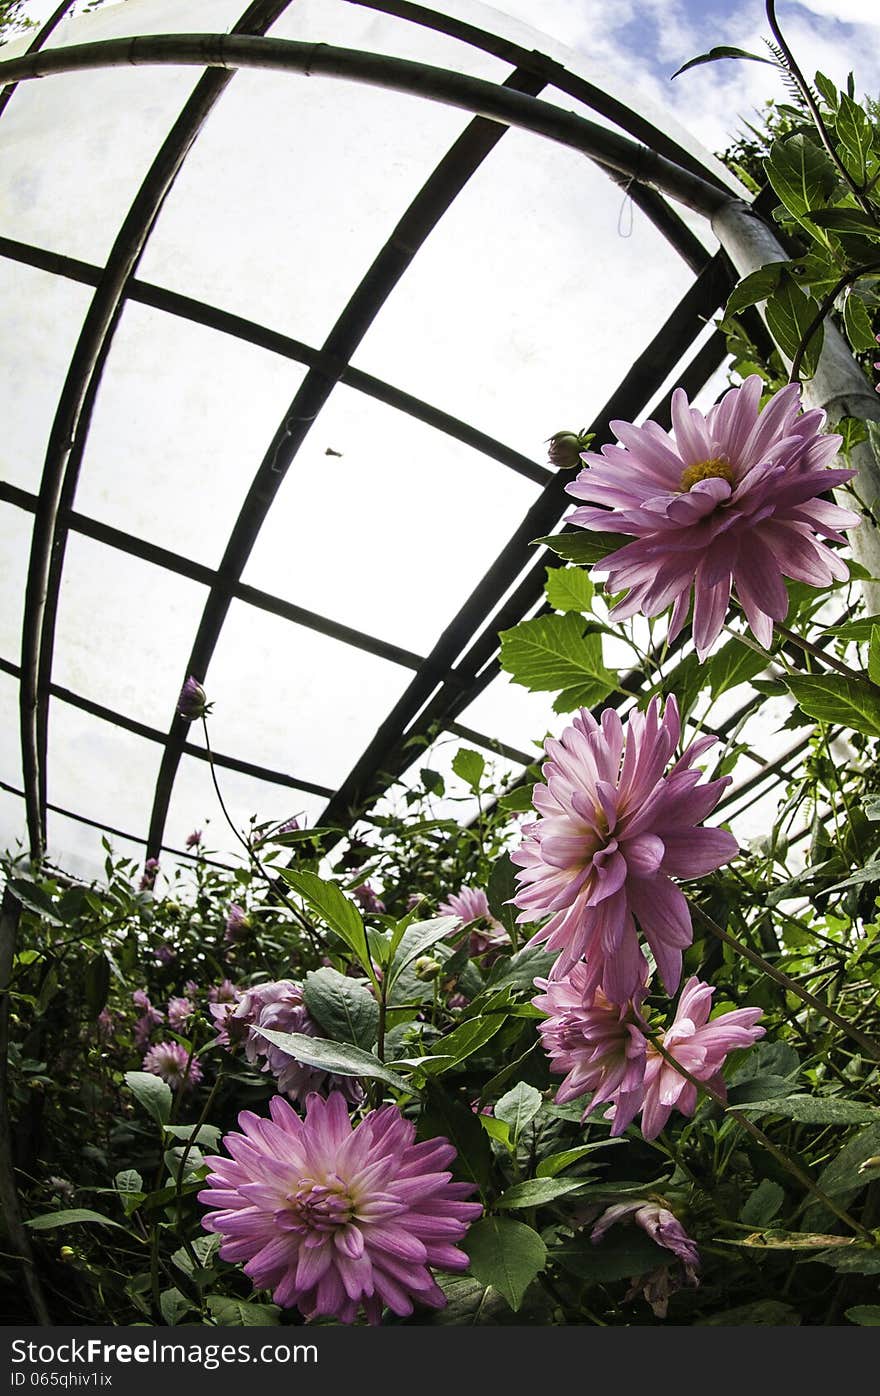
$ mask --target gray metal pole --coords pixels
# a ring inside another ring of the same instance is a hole
[[[871,389],[844,338],[830,321],[826,321],[823,348],[815,376],[803,384],[803,401],[809,407],[823,408],[831,426],[848,416],[880,422],[880,396]],[[711,218],[712,229],[739,274],[744,277],[770,262],[791,260],[766,223],[745,203],[731,198]],[[880,465],[869,442],[865,442],[852,449],[850,460],[859,473],[853,483],[860,498],[875,517],[880,517]],[[863,514],[863,523],[848,536],[853,553],[873,577],[880,577],[880,530],[871,516]],[[871,612],[880,612],[880,584],[865,584],[865,594]],[[839,500],[852,507],[851,495]]]

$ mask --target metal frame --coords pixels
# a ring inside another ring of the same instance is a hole
[[[154,161],[103,268],[0,237],[0,255],[96,288],[58,407],[39,496],[0,485],[0,501],[35,513],[21,667],[0,659],[0,670],[20,676],[24,789],[32,854],[43,851],[47,800],[46,751],[51,696],[164,745],[146,846],[149,857],[159,854],[177,768],[184,753],[207,759],[205,749],[187,741],[188,724],[176,716],[164,734],[56,686],[51,675],[57,605],[68,533],[74,531],[206,585],[210,591],[186,670],[204,680],[229,607],[235,598],[415,671],[412,681],[343,782],[334,790],[220,755],[217,765],[329,798],[320,823],[346,824],[408,765],[407,745],[413,736],[442,728],[527,766],[534,758],[459,723],[458,717],[497,673],[497,630],[514,624],[539,604],[545,567],[557,560],[544,550],[536,560],[531,540],[557,526],[567,504],[564,478],[444,411],[353,367],[350,360],[386,298],[458,193],[512,124],[584,151],[624,188],[696,274],[695,282],[591,424],[601,434],[611,417],[636,417],[648,406],[736,280],[723,255],[711,256],[667,202],[665,192],[708,216],[732,201],[734,193],[667,134],[555,61],[420,5],[380,0],[349,1],[449,35],[515,66],[503,84],[493,84],[409,61],[260,37],[287,5],[260,0],[248,7],[232,36],[165,36],[57,48],[0,64],[0,82],[122,62],[187,62],[207,67]],[[159,210],[198,132],[239,65],[320,74],[388,86],[477,113],[422,188],[358,287],[324,344],[316,348],[202,302],[138,280],[134,274]],[[339,382],[410,415],[543,486],[540,494],[489,570],[425,657],[420,656],[241,583],[243,570],[277,490],[319,412]],[[191,320],[305,365],[308,370],[254,477],[218,569],[209,568],[75,512],[75,492],[94,401],[122,308],[127,299]],[[724,359],[723,339],[716,333],[695,355],[680,379],[693,394]],[[644,146],[537,97],[549,85],[613,120]]]

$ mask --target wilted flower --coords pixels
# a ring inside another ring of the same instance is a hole
[[[236,944],[246,939],[253,923],[242,906],[236,903],[232,903],[229,908],[225,925],[224,941],[228,944]]]
[[[820,410],[800,413],[800,387],[794,383],[783,388],[759,411],[763,382],[756,374],[729,392],[706,414],[689,406],[682,388],[672,394],[672,435],[650,420],[640,427],[619,420],[610,423],[620,443],[586,455],[587,466],[566,489],[587,504],[574,510],[566,521],[589,529],[634,535],[634,541],[612,552],[597,567],[608,574],[607,590],[629,592],[612,610],[615,618],[658,615],[674,603],[668,635],[673,639],[687,621],[691,592],[694,596],[693,635],[698,654],[704,658],[721,630],[733,589],[760,644],[769,647],[773,620],[783,621],[789,608],[784,576],[818,587],[848,577],[847,567],[815,534],[843,543],[840,530],[858,523],[858,516],[819,497],[853,477],[854,470],[826,468],[841,444],[840,436],[820,434],[826,415]]]
[[[730,777],[699,785],[703,773],[692,764],[716,739],[706,736],[689,745],[675,765],[665,771],[681,735],[676,699],[668,698],[662,720],[657,697],[644,713],[632,711],[625,727],[614,709],[605,709],[600,723],[584,708],[558,741],[550,739],[544,744],[549,760],[541,767],[546,783],[535,786],[533,800],[540,819],[523,827],[524,842],[510,857],[521,868],[516,902],[522,923],[553,913],[529,944],[546,941],[549,950],[560,952],[551,977],[562,978],[583,956],[586,960],[585,996],[599,986],[610,1001],[621,1004],[632,998],[645,981],[645,961],[636,930],[637,922],[651,949],[667,991],[674,992],[680,980],[683,949],[693,940],[688,902],[670,877],[695,878],[716,869],[736,853],[738,845],[730,832],[697,827],[714,808]]]
[[[657,1317],[666,1317],[669,1297],[681,1287],[682,1282],[693,1287],[698,1286],[699,1252],[696,1244],[670,1210],[656,1202],[640,1200],[609,1207],[592,1228],[591,1239],[594,1244],[599,1243],[610,1227],[619,1221],[630,1218],[647,1233],[656,1244],[669,1250],[681,1261],[680,1275],[674,1275],[670,1266],[659,1266],[648,1274],[634,1279],[626,1298],[631,1299],[641,1292]]]
[[[145,990],[140,989],[133,991],[132,1000],[136,1007],[142,1010],[141,1016],[136,1020],[133,1030],[134,1043],[138,1049],[142,1049],[146,1046],[153,1028],[164,1022],[164,1014],[159,1010],[153,1007]]]
[[[369,882],[365,881],[352,889],[352,894],[365,912],[372,913],[381,913],[385,911],[385,905]]]
[[[202,841],[202,830],[196,829],[189,834],[186,839],[186,849],[195,848],[200,846]]]
[[[176,1032],[182,1032],[195,1011],[192,1003],[187,997],[173,996],[169,1000],[167,1008],[167,1016],[169,1027]]]
[[[573,967],[568,978],[560,981],[534,980],[544,992],[533,1000],[534,1005],[550,1016],[538,1026],[544,1049],[550,1058],[551,1071],[567,1074],[556,1095],[557,1103],[566,1103],[592,1091],[592,1098],[586,1107],[583,1120],[600,1105],[614,1105],[612,1136],[620,1135],[635,1117],[642,1105],[647,1042],[641,1028],[636,1003],[630,1002],[620,1005],[610,1003],[600,989],[584,992],[588,979],[585,965],[579,963]],[[644,996],[641,988],[637,1001]]]
[[[203,687],[194,676],[189,676],[182,687],[177,704],[177,714],[190,722],[208,714],[212,705],[207,702],[206,694]]]
[[[750,1046],[765,1034],[764,1028],[755,1026],[762,1013],[762,1009],[751,1007],[734,1010],[708,1022],[714,988],[692,976],[683,988],[674,1020],[662,1039],[665,1050],[697,1080],[705,1083],[726,1098],[726,1088],[721,1072],[726,1058],[732,1050]],[[649,1042],[646,1062],[641,1130],[647,1140],[655,1138],[665,1126],[673,1110],[692,1117],[698,1098],[697,1087],[690,1082]]]
[[[469,1258],[455,1246],[482,1210],[479,1204],[463,1201],[474,1190],[469,1183],[451,1182],[448,1168],[456,1150],[442,1137],[414,1144],[415,1128],[394,1105],[371,1112],[353,1129],[343,1098],[335,1092],[326,1100],[310,1094],[302,1120],[280,1096],[270,1101],[270,1121],[246,1111],[238,1116],[242,1134],[227,1135],[224,1142],[232,1158],[210,1158],[208,1186],[198,1197],[212,1210],[202,1221],[206,1229],[221,1234],[220,1256],[243,1265],[256,1289],[270,1289],[277,1304],[297,1308],[308,1318],[322,1316],[352,1324],[362,1306],[370,1323],[379,1323],[384,1305],[400,1316],[412,1314],[415,1300],[431,1308],[442,1308],[447,1301],[428,1267],[461,1272],[467,1268]]]
[[[160,867],[159,860],[155,858],[150,858],[146,860],[143,873],[139,883],[139,891],[153,890]]]
[[[253,1030],[257,1027],[281,1033],[295,1033],[317,1038],[323,1035],[305,1006],[300,985],[292,981],[282,980],[257,985],[242,992],[237,1005],[221,1020],[219,1006],[212,1006],[211,1011],[231,1047],[243,1040],[247,1059],[252,1065],[263,1059],[263,1070],[275,1074],[279,1091],[302,1104],[310,1092],[337,1090],[350,1102],[357,1103],[362,1099],[362,1091],[356,1078],[340,1076],[309,1066]]]
[[[450,894],[446,901],[439,903],[438,910],[441,915],[455,916],[465,923],[480,923],[472,926],[468,942],[470,955],[477,956],[510,942],[504,927],[491,913],[486,892],[482,889],[462,886],[459,892]]]
[[[161,1042],[150,1047],[143,1059],[143,1069],[161,1078],[175,1091],[182,1088],[189,1089],[197,1085],[202,1080],[202,1070],[198,1061],[180,1044],[173,1042]]]

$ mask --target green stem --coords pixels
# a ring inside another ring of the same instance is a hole
[[[818,310],[801,338],[792,363],[789,379],[790,384],[798,382],[802,362],[810,342],[833,307],[838,295],[848,286],[852,285],[863,276],[880,269],[880,261],[876,261],[864,265],[843,275],[820,302]]]

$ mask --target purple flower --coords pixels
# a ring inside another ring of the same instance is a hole
[[[180,1044],[173,1042],[161,1042],[150,1047],[143,1059],[143,1069],[161,1078],[174,1090],[189,1089],[198,1085],[202,1078],[202,1071],[199,1062]]]
[[[674,992],[680,980],[683,948],[692,942],[692,924],[687,901],[670,877],[690,879],[714,870],[738,852],[735,838],[726,831],[697,827],[714,808],[730,777],[699,785],[703,773],[692,764],[716,739],[706,736],[691,744],[669,771],[665,770],[680,738],[680,722],[675,698],[669,697],[661,720],[659,702],[655,697],[644,714],[633,710],[625,727],[614,709],[603,710],[601,724],[584,708],[559,740],[546,741],[547,762],[541,767],[546,783],[535,786],[533,800],[540,819],[523,827],[523,844],[510,857],[521,868],[515,904],[521,909],[520,923],[551,915],[529,944],[546,941],[549,950],[560,952],[551,977],[559,980],[584,956],[586,960],[585,996],[599,986],[612,1003],[626,1003],[645,982],[645,961],[636,930],[637,922],[651,949],[667,991]]]
[[[369,882],[365,881],[352,889],[352,894],[365,912],[372,913],[381,913],[385,911],[385,905]]]
[[[196,848],[200,846],[202,842],[202,830],[196,829],[189,834],[186,839],[186,849]]]
[[[239,996],[239,991],[227,977],[217,986],[213,986],[208,990],[207,997],[210,1003],[237,1003]]]
[[[451,1182],[448,1168],[456,1150],[442,1137],[415,1144],[415,1128],[394,1105],[371,1112],[353,1128],[343,1098],[334,1092],[327,1100],[310,1094],[302,1120],[279,1095],[270,1102],[271,1119],[262,1119],[247,1110],[238,1116],[242,1134],[227,1135],[223,1142],[233,1158],[210,1158],[208,1185],[198,1198],[212,1209],[202,1221],[206,1229],[222,1235],[221,1258],[242,1263],[256,1289],[270,1289],[277,1304],[297,1308],[308,1318],[323,1316],[352,1324],[362,1306],[370,1323],[379,1323],[384,1305],[400,1316],[412,1314],[415,1300],[431,1308],[442,1308],[447,1301],[428,1267],[457,1272],[467,1269],[468,1258],[456,1245],[482,1210],[479,1204],[463,1201],[474,1190],[470,1184]]]
[[[278,830],[278,834],[285,834],[300,831],[301,827],[298,818],[292,817],[283,823]]]
[[[246,939],[251,929],[252,923],[250,918],[240,904],[232,903],[229,908],[225,925],[224,941],[228,944],[236,944]]]
[[[139,890],[144,891],[153,890],[160,867],[159,860],[155,858],[150,858],[146,860],[143,873],[139,883]]]
[[[728,1012],[708,1022],[714,988],[692,976],[683,988],[674,1020],[662,1039],[665,1050],[698,1081],[705,1082],[724,1097],[727,1090],[721,1072],[726,1058],[732,1050],[750,1046],[765,1034],[764,1028],[755,1026],[762,1013],[761,1008],[749,1007]],[[646,1140],[654,1139],[664,1128],[673,1110],[691,1117],[697,1107],[698,1089],[683,1076],[649,1042],[646,1061],[641,1129]]]
[[[193,676],[189,676],[182,687],[177,704],[177,714],[188,721],[195,720],[209,713],[212,705],[207,702],[205,690],[199,681]]]
[[[187,997],[173,996],[169,1000],[167,1008],[167,1018],[169,1026],[174,1032],[182,1032],[188,1023],[194,1012],[194,1005]]]
[[[199,984],[191,978],[184,983],[184,995],[191,1000],[195,1000],[199,993]]]
[[[438,911],[443,915],[458,917],[465,924],[478,922],[483,924],[473,926],[469,938],[469,948],[471,955],[476,956],[508,943],[509,938],[504,927],[491,913],[486,892],[482,889],[462,886],[458,893],[450,894],[447,900],[438,904]]]
[[[801,414],[799,385],[784,386],[759,412],[762,381],[756,374],[729,392],[706,414],[688,406],[684,390],[672,394],[672,436],[651,420],[640,427],[618,420],[610,424],[621,443],[584,456],[587,466],[566,491],[587,504],[574,510],[567,521],[586,528],[633,535],[635,540],[612,552],[597,567],[608,574],[607,590],[629,594],[612,609],[614,617],[655,616],[674,605],[668,635],[673,639],[687,621],[691,591],[694,595],[693,640],[702,660],[721,631],[733,589],[756,637],[765,648],[771,644],[773,620],[783,621],[789,606],[783,575],[819,587],[848,577],[847,567],[815,534],[843,543],[839,530],[858,524],[858,516],[819,497],[856,474],[851,470],[826,468],[841,444],[840,436],[820,434],[826,416],[820,409]]]
[[[697,1286],[700,1258],[697,1246],[671,1211],[656,1202],[640,1200],[608,1207],[592,1228],[591,1237],[593,1244],[599,1243],[610,1227],[619,1221],[630,1218],[647,1233],[656,1244],[669,1250],[681,1261],[681,1277],[674,1276],[669,1266],[660,1266],[646,1276],[636,1278],[626,1298],[630,1299],[642,1292],[657,1317],[666,1317],[669,1297],[681,1287],[681,1279],[686,1285]]]
[[[167,944],[161,944],[154,952],[156,960],[161,964],[166,966],[173,962],[176,957],[176,950],[171,946]]]
[[[253,1064],[264,1058],[263,1070],[275,1074],[279,1091],[301,1104],[310,1092],[336,1090],[353,1104],[362,1100],[362,1091],[355,1077],[338,1076],[310,1066],[252,1030],[261,1027],[280,1033],[297,1033],[316,1038],[323,1035],[305,1006],[300,985],[291,981],[282,980],[258,985],[244,991],[235,1007],[221,1020],[219,1006],[211,1006],[211,1012],[224,1031],[230,1048],[244,1040],[246,1059]]]
[[[142,1014],[135,1022],[133,1032],[135,1046],[140,1050],[146,1047],[153,1028],[164,1022],[164,1014],[153,1007],[147,994],[144,990],[140,989],[133,992],[132,999],[135,1006],[143,1010]]]
[[[556,1095],[558,1103],[566,1103],[592,1091],[592,1097],[584,1112],[583,1120],[600,1105],[610,1103],[614,1105],[612,1136],[620,1135],[635,1117],[642,1105],[647,1042],[641,1028],[636,1003],[611,1004],[599,988],[585,994],[587,969],[582,963],[574,966],[567,979],[556,982],[538,979],[534,983],[546,992],[533,1000],[534,1005],[550,1016],[539,1027],[544,1049],[550,1058],[551,1071],[567,1074]],[[637,1002],[645,994],[641,988]]]

